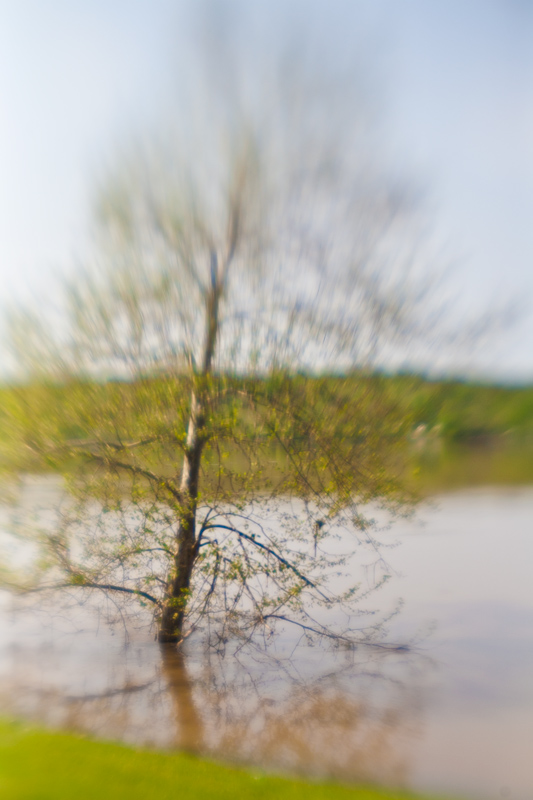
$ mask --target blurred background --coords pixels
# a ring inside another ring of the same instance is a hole
[[[90,242],[91,193],[105,164],[129,141],[159,130],[179,113],[182,86],[194,86],[200,18],[208,17],[215,42],[217,25],[231,25],[237,30],[242,62],[260,63],[290,41],[320,58],[332,71],[349,66],[357,74],[372,121],[374,152],[388,172],[408,179],[420,194],[441,270],[445,265],[458,319],[465,313],[506,307],[512,309],[513,325],[506,325],[474,359],[460,355],[439,365],[439,372],[476,375],[503,381],[528,382],[533,374],[533,157],[531,144],[533,137],[533,4],[527,0],[477,0],[428,3],[421,0],[353,0],[268,2],[257,0],[208,3],[126,0],[86,4],[54,0],[45,5],[27,0],[14,4],[4,1],[0,4],[0,259],[2,308],[18,299],[53,294],[57,276],[76,269]],[[415,366],[431,369],[435,360]]]
[[[183,141],[195,153],[194,117],[209,142],[211,118],[224,122],[225,101],[244,98],[260,144],[275,143],[265,147],[282,198],[271,219],[279,222],[290,194],[298,240],[304,219],[302,242],[316,244],[331,218],[339,222],[339,250],[365,238],[376,246],[378,269],[356,298],[375,301],[367,342],[388,334],[380,312],[401,329],[403,266],[411,265],[430,290],[416,298],[423,314],[406,325],[416,346],[387,341],[375,360],[336,361],[322,382],[308,365],[319,351],[315,373],[330,365],[315,339],[348,303],[345,288],[333,271],[329,296],[304,285],[298,257],[279,262],[296,311],[312,302],[322,321],[299,351],[302,385],[331,387],[330,403],[314,419],[339,421],[342,409],[352,408],[343,442],[361,426],[356,392],[389,398],[372,416],[368,446],[388,455],[395,435],[409,455],[401,477],[425,499],[416,519],[376,516],[381,550],[357,552],[349,574],[365,592],[380,586],[363,613],[384,615],[393,651],[360,649],[327,657],[281,635],[275,657],[289,654],[290,670],[255,658],[210,660],[192,636],[184,650],[160,655],[144,608],[126,624],[110,597],[79,601],[74,572],[70,595],[59,603],[13,607],[8,592],[0,591],[0,700],[3,713],[141,745],[182,749],[270,769],[488,798],[531,798],[533,603],[530,586],[533,446],[533,0],[122,0],[0,1],[0,327],[16,305],[60,310],[66,277],[76,282],[98,245],[94,199],[108,178],[125,175],[123,205],[113,209],[113,181],[107,196],[112,224],[125,208],[139,254],[154,231],[142,228],[145,199],[165,215],[175,174],[164,159],[174,130],[187,131]],[[189,417],[189,394],[179,392],[181,361],[169,392],[142,399],[145,361],[129,383],[119,371],[79,371],[81,382],[8,384],[17,366],[5,347],[0,349],[0,490],[18,468],[22,479],[0,510],[0,544],[8,562],[35,558],[26,534],[32,524],[42,539],[54,540],[64,496],[56,471],[69,476],[71,454],[47,457],[50,443],[77,447],[94,434],[108,460],[107,435],[131,442],[155,430],[143,467],[176,468],[157,438]],[[290,99],[290,69],[303,64],[302,131],[333,147],[331,185],[323,162],[303,146],[280,112],[269,129],[267,81]],[[299,218],[298,167],[311,164],[318,189]],[[203,300],[216,288],[214,262],[201,258]],[[156,296],[155,321],[146,338],[152,344],[166,314],[165,291]],[[242,236],[254,239],[257,209],[243,189],[239,201],[253,220]],[[129,169],[128,154],[156,153],[146,172]],[[173,340],[152,372],[164,387]],[[116,298],[102,293],[103,341]],[[89,301],[79,327],[91,337],[94,307]],[[254,371],[249,334],[246,368],[232,373],[238,382]],[[351,226],[353,175],[363,179],[353,192],[361,214]],[[33,439],[44,442],[41,461],[28,456]],[[277,451],[268,455],[273,470],[287,467]],[[199,250],[220,232],[217,219],[200,244]],[[310,256],[319,278],[323,265],[318,247]],[[330,97],[337,116],[325,119],[323,99]],[[209,189],[209,164],[195,172]],[[252,476],[250,495],[255,501],[262,489]],[[248,305],[252,328],[262,309]],[[139,289],[142,300],[145,259],[141,258]],[[354,161],[349,145],[354,119]],[[128,249],[120,263],[130,270]],[[246,287],[236,299],[247,304]]]

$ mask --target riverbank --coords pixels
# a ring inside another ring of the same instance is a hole
[[[247,798],[305,800],[431,800],[428,796],[368,787],[349,787],[326,783],[314,783],[251,772],[211,762],[183,753],[162,753],[140,750],[113,743],[90,740],[80,736],[43,730],[18,722],[0,721],[0,796],[5,800],[70,800],[92,800],[96,797],[118,800],[148,800],[156,797],[160,800],[198,800]]]

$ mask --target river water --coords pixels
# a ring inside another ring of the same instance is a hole
[[[385,642],[409,646],[394,650],[366,645],[353,652],[330,653],[319,648],[298,647],[286,658],[293,645],[286,635],[263,651],[229,647],[224,657],[191,640],[181,653],[154,643],[154,632],[142,615],[128,617],[109,600],[78,595],[22,604],[0,593],[0,700],[4,712],[107,738],[167,749],[180,748],[269,770],[286,771],[350,781],[367,781],[474,798],[532,800],[533,788],[533,486],[462,490],[435,498],[411,520],[399,520],[383,536],[385,551],[392,579],[370,601],[382,612],[394,609],[401,597],[403,609],[389,621]],[[36,482],[30,492],[46,498],[47,484]],[[373,581],[372,570],[358,564],[362,581]],[[0,527],[9,528],[14,510],[0,518]],[[17,558],[17,544],[10,543],[12,558]]]

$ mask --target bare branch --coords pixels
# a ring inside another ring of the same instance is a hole
[[[19,587],[12,585],[9,586],[23,594],[31,594],[48,591],[53,591],[61,589],[80,588],[93,588],[105,591],[112,591],[142,597],[153,603],[158,608],[161,604],[157,598],[142,590],[132,589],[128,587],[111,584],[101,584],[91,581],[87,581],[82,577],[79,582],[74,581],[66,582],[60,582],[52,584],[28,587]]]
[[[127,587],[110,584],[101,584],[90,582],[85,582],[80,584],[81,587],[93,588],[105,591],[113,591],[125,593],[145,598],[157,606],[161,605],[160,601],[155,597],[144,591]],[[65,586],[71,586],[76,584],[65,584]]]
[[[151,482],[163,487],[172,494],[178,502],[182,502],[182,496],[180,491],[167,479],[156,475],[152,472],[134,465],[128,464],[117,460],[108,456],[100,456],[91,452],[87,452],[83,454],[88,459],[112,468],[124,470],[140,477],[144,477]]]
[[[271,618],[280,620],[296,626],[312,634],[336,641],[341,641],[355,648],[362,645],[370,647],[374,647],[393,652],[404,651],[409,648],[405,645],[394,645],[376,642],[367,641],[363,639],[359,640],[340,633],[336,633],[324,627],[320,626],[316,628],[305,624],[296,619],[279,614],[266,614],[262,617],[262,621]]]
[[[74,449],[86,447],[96,447],[109,448],[119,451],[132,449],[148,445],[158,441],[172,441],[177,444],[181,444],[177,437],[161,436],[153,436],[136,441],[130,442],[124,442],[101,440],[96,439],[92,440],[67,440],[56,449],[62,448],[68,449],[72,448]]]
[[[214,528],[227,530],[236,533],[239,537],[248,541],[252,544],[268,553],[299,577],[303,583],[313,589],[327,601],[332,601],[317,586],[317,585],[300,572],[291,562],[284,558],[274,550],[253,537],[239,530],[235,527],[217,524],[209,524],[206,529]]]

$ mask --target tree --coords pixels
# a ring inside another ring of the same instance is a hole
[[[98,245],[93,263],[68,286],[59,326],[24,313],[12,318],[21,361],[31,365],[31,382],[20,390],[10,424],[26,447],[18,452],[19,468],[46,464],[62,471],[74,496],[55,529],[42,535],[46,556],[39,588],[97,589],[136,598],[154,608],[160,642],[181,641],[199,620],[212,622],[221,640],[231,632],[271,631],[278,622],[296,624],[303,634],[348,643],[371,633],[377,625],[354,623],[360,592],[351,585],[338,592],[333,581],[347,558],[326,547],[339,525],[349,526],[357,542],[378,549],[362,509],[370,501],[399,511],[411,502],[402,482],[401,456],[409,423],[405,410],[367,370],[424,329],[420,286],[409,274],[416,262],[413,205],[408,194],[369,163],[364,112],[349,94],[350,85],[328,81],[297,61],[287,62],[259,95],[226,75],[226,91],[206,80],[205,116],[147,148],[139,147],[120,157],[102,184],[97,205]],[[340,603],[346,611],[343,626],[328,625],[318,609]]]

